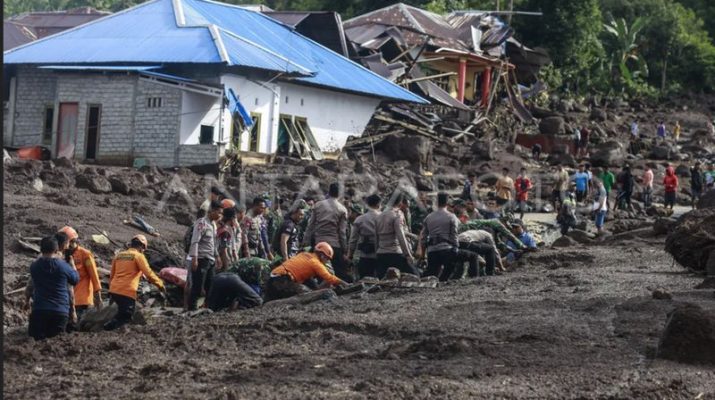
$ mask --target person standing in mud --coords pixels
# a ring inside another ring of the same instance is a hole
[[[256,197],[253,201],[251,210],[247,213],[242,222],[242,228],[246,233],[248,243],[249,257],[257,257],[272,260],[273,256],[266,241],[267,233],[267,224],[264,215],[266,208],[266,203],[264,198],[260,197]]]
[[[654,174],[650,166],[646,165],[643,175],[641,179],[641,182],[643,186],[643,197],[644,207],[647,208],[651,206],[652,202],[653,185],[654,179]]]
[[[673,133],[674,138],[676,143],[679,141],[681,132],[681,126],[679,123],[679,121],[676,121],[674,126]]]
[[[348,271],[349,261],[347,255],[347,224],[348,212],[344,205],[340,202],[340,187],[339,183],[335,182],[329,185],[328,198],[317,202],[314,207],[303,238],[303,246],[305,247],[314,245],[316,243],[325,242],[330,245],[334,253],[332,265],[337,276],[341,279],[347,282],[352,282],[353,280]]]
[[[579,171],[574,174],[571,179],[576,185],[576,200],[580,203],[586,200],[587,195],[589,178],[589,174],[585,170],[585,166],[583,165],[579,165]]]
[[[630,167],[627,163],[617,177],[617,181],[620,187],[620,191],[613,209],[620,208],[628,210],[632,210],[631,198],[635,184],[634,178],[631,172]]]
[[[702,195],[703,191],[703,175],[700,168],[701,164],[698,160],[690,170],[691,176],[691,205],[692,209],[696,209],[698,201]]]
[[[477,183],[476,180],[476,175],[473,171],[468,173],[468,178],[465,182],[462,190],[461,199],[466,200],[473,199],[473,193]]]
[[[438,208],[426,217],[421,235],[421,245],[418,251],[418,256],[424,254],[426,248],[427,262],[427,269],[424,276],[437,276],[440,281],[446,281],[451,276],[455,266],[456,259],[458,252],[458,228],[460,223],[456,216],[446,210],[448,203],[448,194],[444,192],[439,192],[437,198],[437,204]]]
[[[505,208],[509,208],[513,197],[512,192],[514,188],[514,183],[513,179],[509,175],[509,168],[503,168],[502,172],[502,176],[498,179],[496,183],[495,188],[497,203],[500,207]]]
[[[609,166],[606,165],[598,176],[599,179],[603,182],[606,193],[607,198],[611,197],[610,193],[614,185],[615,181],[615,175],[610,171]]]
[[[71,256],[75,267],[79,275],[80,279],[78,283],[74,288],[74,303],[78,321],[90,306],[102,309],[101,285],[94,256],[89,250],[78,245],[78,234],[76,230],[69,226],[65,226],[60,231],[66,234],[68,238],[68,247],[66,251],[66,255]]]
[[[218,252],[218,257],[221,261],[222,268],[216,268],[216,270],[227,269],[235,262],[239,259],[235,244],[236,236],[236,227],[239,223],[236,219],[236,209],[233,207],[229,207],[222,210],[222,218],[220,221],[216,234],[216,244]]]
[[[367,197],[366,202],[368,207],[368,211],[356,219],[352,227],[348,248],[348,257],[351,261],[357,249],[359,260],[357,266],[358,277],[361,279],[367,276],[376,277],[377,256],[376,252],[377,248],[376,241],[376,221],[380,214],[381,198],[376,193]]]
[[[410,247],[407,240],[406,234],[407,226],[403,215],[400,209],[403,202],[405,202],[405,195],[401,193],[393,196],[394,205],[375,217],[376,268],[375,274],[379,278],[383,278],[388,268],[395,267],[405,273],[410,273],[419,275],[419,273],[414,267],[415,261]]]
[[[597,194],[596,198],[594,202],[593,209],[595,216],[595,225],[597,230],[597,234],[599,235],[603,234],[603,227],[605,222],[605,218],[608,211],[607,191],[606,191],[604,183],[600,180],[596,181]]]
[[[28,329],[29,336],[36,340],[41,340],[65,333],[71,311],[71,306],[68,286],[75,286],[79,281],[79,275],[75,269],[63,260],[56,237],[46,237],[41,240],[40,245],[41,256],[30,265],[30,273],[32,284],[31,300],[31,312]]]
[[[532,187],[532,183],[527,175],[526,168],[521,168],[520,173],[517,178],[514,185],[516,194],[517,207],[520,213],[520,218],[523,219],[525,212],[527,208],[528,194]]]
[[[304,211],[300,204],[296,204],[286,216],[276,234],[273,243],[273,251],[285,261],[299,252],[298,230],[299,232],[298,226],[304,218]]]
[[[163,281],[152,271],[144,254],[149,245],[145,235],[138,234],[132,238],[127,250],[119,252],[112,261],[109,292],[111,300],[117,304],[118,310],[114,318],[104,325],[103,329],[108,331],[116,329],[131,321],[135,310],[137,291],[141,277],[143,276],[159,289],[162,294],[166,297],[166,292]],[[216,204],[220,207],[220,203],[214,202]],[[211,216],[212,209],[209,213]]]
[[[661,141],[665,141],[666,137],[666,129],[664,121],[662,121],[658,124],[657,129],[657,138],[661,140]]]
[[[664,195],[665,199],[664,204],[664,208],[672,210],[676,201],[676,196],[679,183],[678,179],[672,166],[668,166],[666,169],[666,174],[663,181],[664,186],[665,190]]]
[[[220,203],[216,201],[212,201],[207,216],[196,221],[194,227],[189,251],[189,255],[191,259],[191,270],[187,277],[187,285],[190,291],[190,295],[187,308],[191,311],[196,309],[198,300],[201,295],[203,290],[207,293],[209,292],[211,283],[216,267],[222,268],[221,260],[218,257],[218,252],[216,236],[216,228],[214,222],[219,220],[222,216],[223,210]]]
[[[556,166],[555,179],[554,188],[552,194],[552,202],[557,213],[560,208],[561,204],[565,197],[564,197],[566,193],[569,189],[570,183],[570,178],[568,173],[564,167],[561,163],[557,163]]]
[[[562,235],[566,235],[570,229],[574,228],[578,223],[578,219],[576,213],[576,205],[575,196],[570,190],[565,197],[557,216],[557,222],[560,227],[560,231]]]

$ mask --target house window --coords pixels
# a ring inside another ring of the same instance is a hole
[[[45,109],[43,128],[43,133],[42,138],[43,144],[50,144],[52,140],[52,132],[54,116],[54,106],[47,106]]]
[[[249,146],[248,150],[254,152],[258,152],[259,150],[261,131],[261,113],[251,113],[250,115],[253,121],[253,124],[250,131]]]
[[[214,128],[213,126],[205,125],[201,125],[200,129],[200,133],[199,144],[213,144],[214,140]]]
[[[147,100],[147,108],[160,108],[162,105],[162,98],[160,97],[148,97]]]

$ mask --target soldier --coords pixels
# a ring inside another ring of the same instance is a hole
[[[277,254],[281,256],[284,261],[290,258],[297,254],[299,250],[298,231],[298,226],[304,218],[304,211],[301,207],[297,206],[290,211],[284,219],[280,227],[274,236],[273,245],[273,251]]]
[[[261,197],[256,197],[253,201],[251,209],[244,218],[242,223],[242,227],[246,234],[249,256],[254,257],[266,258],[272,260],[273,256],[270,250],[267,239],[267,225],[264,215],[266,207],[265,200]]]
[[[380,208],[381,198],[376,194],[367,197],[366,201],[368,206],[368,211],[364,214],[356,218],[351,231],[348,250],[348,257],[351,261],[357,248],[358,252],[359,260],[357,265],[358,275],[361,278],[368,276],[376,277],[375,269],[377,256],[376,253],[375,228],[376,220],[380,214]]]

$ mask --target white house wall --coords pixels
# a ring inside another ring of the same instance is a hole
[[[224,75],[221,82],[228,88],[232,88],[247,111],[261,114],[261,136],[259,144],[259,153],[274,153],[277,148],[279,117],[282,114],[305,118],[322,151],[335,151],[343,147],[349,135],[360,136],[380,102],[379,99],[284,82],[274,82],[262,85],[237,75]],[[248,151],[248,134],[246,131],[241,138],[241,151]],[[230,130],[227,128],[227,140]]]
[[[208,125],[214,127],[214,142],[219,140],[219,125],[221,103],[219,98],[187,91],[182,91],[181,124],[179,143],[182,145],[187,144],[191,145],[195,144],[199,144],[201,125]]]
[[[275,113],[275,118],[273,118],[274,110],[273,104],[279,100],[275,95],[280,93],[280,88],[275,84],[270,83],[264,86],[251,81],[244,77],[235,75],[223,75],[221,81],[228,89],[233,89],[239,100],[249,113],[257,113],[261,114],[261,120],[259,144],[258,151],[264,153],[273,153],[277,147],[277,121],[273,120],[277,118],[278,113]],[[249,134],[246,130],[241,137],[241,151],[247,151],[249,143]],[[226,140],[230,140],[231,124],[231,120],[229,116],[226,132]],[[227,116],[231,113],[227,112]]]
[[[346,143],[348,136],[360,136],[380,103],[379,99],[301,85],[292,84],[282,82],[280,113],[305,118],[318,144],[323,151],[336,151],[342,148]]]

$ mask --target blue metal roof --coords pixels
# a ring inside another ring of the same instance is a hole
[[[159,69],[162,67],[160,65],[150,66],[130,66],[132,65],[125,66],[109,65],[111,66],[93,65],[50,65],[46,66],[41,66],[37,68],[44,69],[56,70],[75,71],[87,71],[85,70],[100,71],[147,71],[155,69]]]
[[[71,64],[124,63],[196,63],[246,67],[278,72],[296,82],[353,92],[387,99],[425,103],[424,99],[368,70],[344,57],[299,34],[291,28],[262,14],[232,5],[205,0],[153,0],[67,31],[4,52],[4,64]]]

